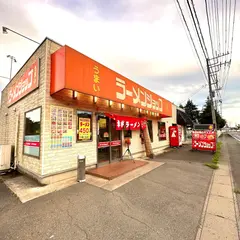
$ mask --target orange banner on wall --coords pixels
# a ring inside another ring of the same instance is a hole
[[[99,63],[86,56],[67,46],[64,46],[53,54],[52,53],[51,86],[51,95],[65,88],[106,99],[154,112],[160,113],[164,117],[168,117],[172,116],[172,103],[134,82],[121,75]]]
[[[19,80],[18,79],[14,85],[9,88],[8,95],[8,106],[9,106],[16,102],[38,87],[39,81],[39,72],[38,67],[38,65],[39,67],[38,60],[33,64],[31,66],[24,74]]]

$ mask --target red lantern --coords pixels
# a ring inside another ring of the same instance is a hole
[[[128,147],[131,143],[131,139],[129,138],[125,138],[125,143]]]

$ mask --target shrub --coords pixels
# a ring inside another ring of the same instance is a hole
[[[221,148],[222,142],[218,142],[216,147],[216,151],[213,156],[212,161],[209,163],[205,163],[205,165],[213,169],[217,169],[219,168],[218,166],[219,160],[221,153]]]

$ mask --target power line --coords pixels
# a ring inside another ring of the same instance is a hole
[[[188,12],[192,26],[196,35],[197,41],[201,50],[200,53],[202,53],[206,60],[207,64],[209,93],[211,100],[212,114],[214,122],[216,122],[214,117],[215,113],[215,109],[222,109],[222,99],[226,85],[228,80],[230,68],[232,57],[232,53],[234,34],[236,11],[236,0],[232,4],[232,0],[222,0],[221,2],[217,0],[205,0],[205,8],[207,19],[208,32],[210,40],[210,49],[207,48],[197,13],[194,3],[194,0],[187,0],[183,2],[185,2]],[[189,28],[182,9],[180,4],[178,0],[176,1],[181,12],[182,18],[185,24],[187,29],[199,61],[204,73],[205,73],[201,59],[200,59],[198,50],[196,47],[196,43],[193,39],[192,34]],[[212,58],[209,57],[208,50],[210,50],[212,54]],[[234,4],[234,9],[231,8]],[[214,102],[213,99],[213,93],[214,95]]]
[[[207,17],[207,21],[209,32],[211,45],[212,51],[213,58],[214,56],[214,52],[213,41],[211,33],[211,30],[209,16],[211,14],[208,14],[208,7],[207,0],[205,0],[205,9]]]
[[[201,60],[199,55],[195,44],[189,28],[185,17],[183,13],[183,11],[179,2],[179,0],[176,0],[175,4],[176,2],[178,6],[179,11],[180,10],[182,18],[184,22],[186,27],[191,40],[193,46],[199,62],[205,78],[207,81],[207,76],[205,71]]]
[[[9,81],[9,77],[0,76],[0,78],[8,79]]]
[[[223,94],[224,96],[226,86],[229,76],[229,72],[231,63],[232,55],[233,44],[234,34],[235,25],[236,9],[236,0],[234,1],[233,16],[233,23],[232,32],[231,36],[232,36],[231,40],[230,49],[229,53],[230,53],[229,67],[225,78],[224,80],[223,87]]]
[[[231,34],[230,28],[231,14],[231,2],[233,1],[229,0],[230,4],[229,2],[229,18],[228,23],[229,21],[228,32],[228,36],[227,49],[229,49],[230,45],[230,32]]]
[[[220,17],[219,19],[219,13],[218,0],[215,0],[216,9],[215,7],[216,11],[216,15],[217,21],[216,19],[217,23],[217,32],[218,46],[218,52],[219,54],[221,50],[220,49],[220,34],[219,21]]]
[[[192,1],[192,3],[193,11],[190,5],[189,0],[187,0],[188,7],[191,15],[194,26],[198,37],[199,42],[201,46],[201,48],[204,54],[205,58],[208,58],[209,57],[208,54],[205,43],[203,38],[202,33],[198,19],[195,9],[193,2],[193,0]],[[199,31],[198,29],[199,26]],[[195,18],[194,16],[195,14]],[[195,19],[196,17],[196,21]],[[197,24],[196,22],[197,20]],[[198,24],[198,28],[197,26]]]
[[[200,92],[203,88],[207,87],[208,84],[205,84],[203,85],[198,89],[191,94],[186,100],[182,101],[181,100],[181,104],[182,104],[188,100],[189,99],[190,99],[195,95]]]

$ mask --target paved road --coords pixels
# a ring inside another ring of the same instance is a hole
[[[227,146],[228,152],[229,154],[232,171],[235,188],[239,189],[240,191],[240,142],[230,136],[226,134],[225,134],[223,138]],[[237,197],[239,209],[240,209],[240,194],[237,194]]]
[[[14,239],[31,240],[55,239],[64,240],[82,240],[86,239],[91,240],[99,239],[108,240],[138,239],[139,240],[157,240],[161,239],[168,240],[193,240],[195,237],[210,179],[213,171],[197,161],[202,161],[206,154],[198,153],[194,153],[194,158],[188,156],[187,161],[183,158],[183,153],[187,157],[187,151],[184,147],[182,150],[177,150],[171,153],[172,159],[169,160],[169,153],[155,159],[157,161],[165,158],[166,164],[139,178],[134,180],[118,189],[113,192],[109,192],[99,188],[86,184],[78,184],[63,190],[45,196],[21,205],[12,195],[7,192],[5,187],[0,183],[1,194],[6,196],[0,198],[0,240]]]
[[[213,156],[212,152],[205,151],[199,152],[201,151],[191,151],[191,145],[183,145],[183,147],[178,148],[173,151],[170,151],[164,154],[159,155],[158,160],[165,161],[163,162],[175,161],[179,162],[179,160],[186,162],[190,162],[195,163],[193,162],[200,163],[210,162]]]
[[[237,140],[240,141],[240,131],[230,131],[229,134]]]

